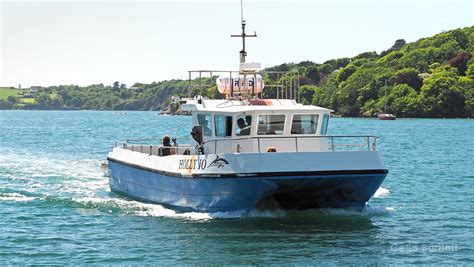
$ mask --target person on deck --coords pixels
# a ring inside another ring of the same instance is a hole
[[[171,155],[171,143],[170,145],[171,140],[169,136],[165,135],[162,140],[162,147],[161,145],[158,149],[158,155],[161,156],[167,156]]]

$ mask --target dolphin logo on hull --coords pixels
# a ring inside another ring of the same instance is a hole
[[[229,164],[229,163],[226,159],[222,158],[221,158],[218,156],[216,156],[216,159],[211,162],[208,166],[207,168],[214,167],[220,168],[224,166],[225,165]]]

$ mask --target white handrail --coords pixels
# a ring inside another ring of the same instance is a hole
[[[257,151],[254,153],[263,153],[261,149],[261,142],[263,141],[283,139],[294,139],[293,144],[295,153],[300,151],[298,147],[299,140],[315,140],[326,139],[328,143],[327,151],[337,152],[338,151],[348,151],[352,148],[366,148],[359,150],[368,151],[376,151],[376,142],[378,137],[374,136],[348,136],[341,135],[337,136],[263,136],[265,137],[257,136],[250,136],[246,137],[214,139],[203,142],[203,146],[213,143],[214,147],[214,153],[218,153],[219,143],[224,142],[234,141],[257,140]],[[125,142],[116,142],[115,146],[134,151],[154,155],[154,150],[158,150],[159,147],[162,147],[174,149],[178,152],[188,150],[193,152],[193,154],[197,154],[198,146],[189,144],[170,146],[157,145],[130,143],[139,141],[154,140],[150,138],[145,138],[143,139],[128,140]],[[347,143],[347,139],[358,139],[362,138],[366,141],[351,143]],[[344,141],[344,143],[337,143],[338,139]]]

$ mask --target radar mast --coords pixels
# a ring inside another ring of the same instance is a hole
[[[245,63],[245,58],[247,54],[245,50],[245,38],[248,37],[257,37],[256,32],[254,32],[254,34],[249,35],[245,33],[245,28],[246,22],[243,18],[243,5],[242,0],[241,1],[241,17],[242,33],[239,35],[231,35],[231,37],[241,37],[242,39],[242,43],[243,47],[241,51],[239,52],[240,56],[240,63]]]

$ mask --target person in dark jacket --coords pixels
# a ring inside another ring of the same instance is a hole
[[[250,125],[247,126],[243,118],[239,118],[237,121],[237,124],[240,129],[240,131],[238,135],[250,135]]]
[[[158,149],[158,155],[161,156],[167,156],[171,155],[171,140],[169,136],[165,135],[162,140],[162,147],[161,145]]]

